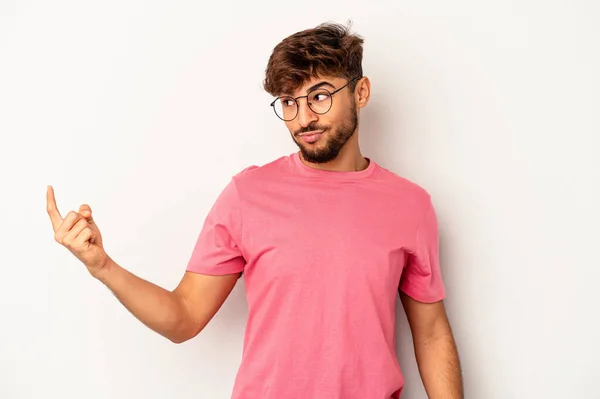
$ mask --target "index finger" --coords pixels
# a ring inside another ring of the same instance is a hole
[[[55,199],[53,187],[48,185],[47,190],[47,211],[49,215],[54,231],[56,231],[62,223],[63,219],[58,210]]]

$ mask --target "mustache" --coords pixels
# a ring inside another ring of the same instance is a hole
[[[294,135],[298,135],[304,133],[310,132],[311,131],[320,130],[324,131],[328,129],[328,127],[326,126],[315,124],[309,124],[308,126],[297,130],[294,133]]]

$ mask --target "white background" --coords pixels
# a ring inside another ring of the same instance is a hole
[[[599,278],[600,122],[600,5],[594,1],[329,1],[259,2],[133,1],[0,1],[0,313],[0,398],[229,398],[240,358],[247,308],[242,280],[216,317],[197,338],[177,346],[142,325],[66,250],[55,242],[45,208],[46,184],[54,185],[61,214],[89,202],[104,236],[106,250],[118,263],[140,276],[171,290],[180,280],[206,213],[231,176],[250,164],[262,164],[297,150],[287,131],[268,106],[271,99],[260,87],[271,49],[285,36],[325,21],[353,22],[352,30],[365,37],[364,72],[372,81],[372,101],[364,111],[360,135],[363,152],[385,167],[420,184],[431,193],[439,216],[443,270],[448,292],[446,304],[459,347],[468,399],[598,398],[600,331],[597,291]],[[398,353],[407,381],[404,399],[426,398],[418,373],[404,315],[398,307]]]

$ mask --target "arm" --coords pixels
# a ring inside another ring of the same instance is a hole
[[[186,272],[177,287],[172,292],[136,276],[119,265],[108,257],[107,264],[96,277],[110,289],[118,300],[139,320],[149,328],[176,343],[181,343],[194,337],[206,326],[220,308],[233,289],[241,273],[213,276]]]
[[[401,301],[405,310],[413,338],[415,353],[420,374],[429,399],[463,399],[464,397],[460,364],[457,349],[446,313],[443,301],[439,301],[432,303],[426,303],[417,301],[403,292],[400,292]]]
[[[136,276],[113,261],[105,252],[100,231],[92,215],[91,208],[86,204],[82,205],[77,212],[71,211],[63,218],[59,212],[55,201],[53,188],[49,186],[47,192],[47,209],[54,232],[54,239],[74,254],[86,267],[91,275],[106,285],[123,305],[139,320],[153,330],[174,342],[181,343],[195,336],[201,331],[217,312],[234,287],[241,273],[231,273],[218,276],[186,272],[175,290],[169,291]]]

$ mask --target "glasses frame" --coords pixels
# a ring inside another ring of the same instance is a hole
[[[300,105],[298,100],[302,98],[306,98],[309,109],[313,112],[319,115],[323,115],[330,111],[333,105],[333,95],[340,91],[354,81],[361,78],[361,76],[357,76],[350,80],[345,84],[332,92],[324,88],[320,87],[312,90],[303,96],[293,97],[289,96],[290,99],[294,100],[296,107],[296,112],[293,118],[289,119],[284,119],[278,115],[275,108],[275,104],[278,100],[282,98],[281,96],[278,97],[269,104],[278,118],[286,122],[292,121],[298,116]],[[318,90],[323,90],[328,92],[330,97],[331,101],[329,108],[323,112],[317,112],[312,108],[308,99],[309,95],[313,92]],[[288,98],[288,95],[283,97]]]

